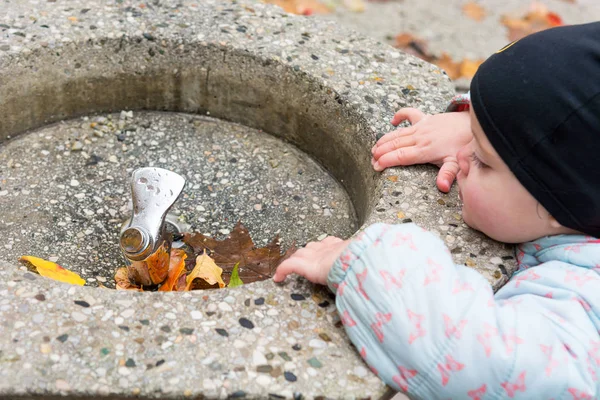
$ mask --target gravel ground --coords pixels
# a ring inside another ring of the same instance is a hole
[[[392,45],[397,34],[407,32],[421,38],[427,42],[429,51],[436,55],[446,52],[455,60],[468,59],[484,59],[509,42],[506,28],[500,21],[501,15],[522,16],[526,13],[533,2],[528,0],[482,0],[478,2],[487,12],[487,16],[481,21],[476,21],[464,15],[461,7],[467,0],[449,0],[445,1],[427,0],[391,0],[387,1],[365,1],[365,12],[353,12],[348,7],[338,6],[332,14],[317,17],[338,20],[341,24]],[[574,4],[565,0],[542,0],[542,4],[562,18],[565,24],[577,24],[600,20],[600,2],[596,0],[575,0]],[[462,79],[456,83],[458,88],[468,88],[469,80]]]

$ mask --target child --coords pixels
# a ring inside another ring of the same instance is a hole
[[[441,167],[436,184],[443,191],[448,191],[456,175],[466,224],[495,239],[520,244],[517,248],[518,273],[494,295],[487,280],[471,268],[454,264],[448,250],[439,238],[413,224],[395,225],[375,224],[349,241],[329,237],[318,243],[310,243],[279,266],[273,279],[278,282],[295,272],[316,283],[327,284],[336,295],[336,304],[347,333],[366,362],[385,383],[418,399],[591,399],[600,397],[598,378],[600,371],[600,239],[600,144],[600,22],[544,31],[514,42],[488,59],[480,68],[471,84],[470,107],[462,97],[464,111],[428,116],[414,109],[401,109],[391,122],[396,125],[406,118],[413,124],[384,136],[373,148],[373,165],[377,171],[391,166],[430,162]]]

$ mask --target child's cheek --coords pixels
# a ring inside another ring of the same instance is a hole
[[[473,228],[477,229],[481,229],[480,225],[483,219],[485,219],[485,191],[478,185],[468,181],[469,185],[466,185],[462,193],[463,199],[463,218],[466,223]]]

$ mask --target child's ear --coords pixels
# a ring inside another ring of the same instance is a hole
[[[558,229],[564,227],[551,215],[549,215],[550,224],[552,228]]]
[[[570,228],[568,228],[561,224],[551,215],[549,215],[549,219],[550,225],[554,230],[555,228],[557,235],[558,233],[567,234],[584,234],[580,232]]]

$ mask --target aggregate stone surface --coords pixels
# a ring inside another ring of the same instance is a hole
[[[83,117],[55,124],[15,138],[0,148],[0,165],[6,165],[0,193],[0,239],[3,248],[0,257],[4,261],[13,262],[25,254],[51,260],[79,274],[91,285],[114,287],[114,271],[123,264],[118,243],[121,225],[131,217],[131,174],[134,169],[147,166],[164,168],[181,174],[188,181],[183,194],[171,210],[185,232],[198,232],[221,239],[227,236],[238,220],[246,226],[255,243],[261,247],[278,234],[284,249],[295,243],[298,247],[327,235],[349,238],[358,227],[352,203],[342,186],[316,162],[292,145],[265,133],[237,124],[199,115],[149,112],[124,112],[117,114]]]
[[[0,21],[0,123],[0,147],[11,146],[7,140],[46,124],[89,114],[66,115],[60,104],[76,105],[66,95],[72,82],[88,82],[115,72],[129,73],[131,78],[168,65],[170,69],[162,72],[177,79],[179,70],[203,64],[203,57],[221,57],[223,71],[252,72],[251,64],[272,68],[267,86],[276,94],[279,83],[302,80],[307,84],[291,99],[316,113],[328,111],[340,143],[355,143],[351,157],[360,168],[355,181],[370,183],[358,222],[363,226],[376,222],[406,223],[412,221],[439,234],[449,246],[456,261],[477,268],[497,289],[514,269],[511,250],[468,229],[461,218],[456,190],[445,196],[435,190],[435,167],[394,168],[377,175],[369,169],[370,148],[378,137],[393,129],[388,121],[399,107],[416,106],[427,112],[441,112],[454,91],[451,83],[439,69],[332,22],[285,15],[279,9],[250,1],[225,1],[181,2],[170,0],[142,3],[124,0],[112,2],[73,0],[63,2],[3,0]],[[27,273],[10,257],[10,262],[0,261],[0,324],[4,333],[0,337],[0,397],[64,395],[157,398],[207,397],[211,398],[283,396],[287,398],[383,398],[389,393],[385,385],[372,373],[349,342],[339,323],[333,300],[325,290],[296,277],[281,285],[266,280],[231,290],[183,293],[122,293],[107,289],[68,286]],[[92,161],[94,141],[84,141],[63,150],[83,162],[85,151]],[[114,225],[123,213],[125,191],[120,184],[111,189],[106,181],[101,186],[119,199]],[[18,168],[19,154],[13,154],[13,166],[0,164],[0,185],[7,185],[8,168]],[[65,190],[88,184],[85,179],[61,176]],[[5,189],[4,199],[16,196],[15,191],[30,190],[29,197],[36,198],[38,188],[12,187]],[[121,155],[105,153],[107,166],[114,155],[125,171],[136,164]],[[101,87],[92,93],[68,93],[83,102],[95,97],[104,100]],[[46,103],[32,95],[38,87],[61,84],[55,92],[42,94]],[[339,149],[321,149],[324,164]],[[252,115],[243,104],[236,104],[249,121]],[[235,122],[240,115],[221,113],[222,117]],[[236,60],[246,60],[246,65],[229,65]],[[343,220],[335,229],[350,229]],[[202,210],[189,209],[200,212],[187,217],[200,219]],[[55,218],[66,223],[67,216],[60,214]],[[309,240],[319,229],[305,233]],[[18,230],[11,234],[24,241]],[[221,71],[212,69],[211,79]],[[353,202],[359,197],[354,186]],[[335,177],[342,181],[344,170]],[[164,152],[166,160],[174,152]]]

